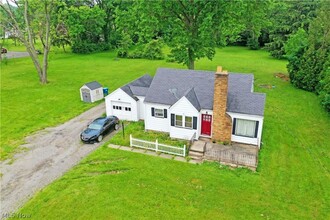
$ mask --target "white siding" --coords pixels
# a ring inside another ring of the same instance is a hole
[[[113,115],[117,116],[120,120],[137,121],[139,120],[138,113],[138,106],[136,101],[121,89],[119,88],[107,96],[105,97],[106,107],[106,112],[107,116]],[[114,112],[113,107],[113,105],[119,105],[120,102],[122,107],[122,108],[121,112],[117,110],[117,111]],[[125,107],[127,107],[130,105],[131,106],[131,110],[130,114],[129,112],[125,111]]]
[[[102,87],[91,91],[91,101],[94,102],[100,100],[104,97],[103,94],[103,89]]]
[[[186,97],[183,97],[175,103],[170,109],[169,120],[169,124],[171,119],[171,118],[170,114],[181,115],[184,117],[187,116],[193,117],[197,117],[197,129],[192,129],[181,127],[170,126],[170,135],[172,138],[176,138],[190,140],[194,133],[196,133],[196,139],[198,139],[199,138],[201,125],[200,124],[200,114],[196,109],[190,102]]]
[[[141,119],[144,120],[145,118],[145,106],[144,101],[145,97],[141,96],[137,96],[138,100],[139,98],[138,105],[138,113],[140,121]]]
[[[231,116],[232,120],[232,124],[234,118],[241,119],[251,120],[255,121],[259,121],[258,129],[257,138],[252,138],[239,136],[232,134],[231,139],[232,140],[230,141],[243,143],[257,145],[260,149],[260,144],[262,135],[263,123],[263,116],[253,115],[240,114],[238,113],[226,112]]]
[[[85,85],[80,88],[80,97],[83,102],[82,92],[81,91],[83,89],[88,89],[90,91],[91,101],[92,102],[98,101],[99,100],[103,98],[104,97],[103,93],[103,89],[102,87],[94,90],[91,90]]]
[[[170,122],[169,105],[158,104],[150,103],[146,103],[145,101],[145,129],[148,130],[160,131],[165,132],[169,132],[170,124]],[[167,118],[159,118],[152,116],[151,109],[152,108],[167,109]]]

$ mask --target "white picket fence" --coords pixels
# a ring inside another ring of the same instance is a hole
[[[157,138],[155,142],[147,141],[139,139],[133,138],[131,134],[130,137],[130,146],[133,147],[141,148],[149,150],[152,150],[157,152],[161,152],[174,155],[186,157],[186,145],[183,146],[183,148],[181,147],[172,146],[158,143],[158,142]]]

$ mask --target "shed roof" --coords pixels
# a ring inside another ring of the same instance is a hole
[[[187,70],[163,68],[159,68],[157,71],[155,76],[146,95],[145,101],[147,102],[171,105],[178,101],[181,97],[186,96],[189,101],[198,109],[213,109],[214,85],[215,73],[210,71],[191,70]],[[263,115],[264,111],[265,98],[265,94],[253,93],[253,74],[228,73],[228,86],[227,111],[238,113],[259,115]]]
[[[89,89],[94,90],[98,88],[102,87],[102,85],[96,81],[93,81],[85,84]]]

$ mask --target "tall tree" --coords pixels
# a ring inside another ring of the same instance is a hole
[[[266,45],[272,56],[278,58],[285,58],[285,50],[284,46],[288,39],[291,34],[295,34],[299,28],[303,28],[306,32],[308,30],[309,24],[315,16],[315,12],[319,5],[320,0],[311,0],[293,1],[289,1],[275,0],[271,6],[270,13],[268,13],[270,19],[272,23],[270,27],[270,32],[269,36],[271,41]]]
[[[259,44],[259,38],[261,34],[261,30],[266,27],[269,26],[269,22],[267,18],[268,9],[269,9],[270,2],[265,0],[251,0],[249,1],[245,1],[244,3],[246,4],[244,14],[244,19],[242,19],[246,26],[244,34],[246,38],[246,46],[247,46],[251,49],[259,49],[260,45]]]
[[[330,78],[329,74],[330,64],[330,22],[329,24],[330,16],[330,2],[323,2],[321,6],[317,11],[317,16],[310,24],[308,35],[307,37],[303,30],[299,30],[293,37],[291,37],[286,46],[289,60],[288,69],[291,81],[296,87],[309,91],[315,92],[321,95],[323,105],[330,111],[330,96],[329,92],[330,84],[329,86]]]
[[[50,33],[51,31],[51,15],[55,7],[56,3],[54,0],[47,0],[31,1],[27,0],[17,1],[12,1],[6,0],[7,5],[2,2],[0,4],[1,9],[6,15],[10,21],[10,25],[17,34],[19,39],[25,46],[31,58],[39,76],[39,80],[41,84],[47,84],[48,57],[51,45]],[[34,27],[37,27],[37,34],[41,41],[43,46],[43,58],[41,62],[38,58],[37,51],[35,47],[35,32]],[[19,21],[19,15],[25,19],[23,21]]]
[[[91,52],[107,50],[108,46],[102,38],[102,28],[105,22],[104,19],[105,14],[100,8],[87,6],[79,6],[78,7],[72,6],[63,11],[63,17],[65,17],[65,24],[68,29],[68,33],[71,38],[72,44],[72,51],[76,53],[91,53]]]
[[[195,65],[195,61],[201,58],[206,57],[211,60],[214,56],[215,52],[215,47],[218,41],[224,43],[228,36],[233,36],[234,31],[230,31],[229,25],[235,22],[235,15],[239,15],[239,13],[234,14],[234,16],[227,16],[234,12],[231,10],[235,5],[236,9],[236,12],[241,9],[240,2],[237,1],[231,2],[219,0],[218,1],[208,0],[192,0],[188,1],[184,0],[169,1],[163,0],[158,7],[154,7],[154,11],[162,13],[158,16],[163,27],[167,28],[167,32],[165,36],[165,41],[171,48],[171,55],[177,62],[185,64],[190,69],[194,69]],[[216,38],[221,40],[214,39]]]
[[[104,40],[106,43],[110,43],[110,37],[112,33],[112,32],[116,31],[113,29],[115,28],[114,24],[115,18],[115,10],[118,3],[117,2],[119,1],[113,0],[95,0],[97,6],[104,11],[105,16],[104,19],[104,24],[102,28],[104,39]]]

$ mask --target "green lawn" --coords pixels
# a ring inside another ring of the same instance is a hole
[[[156,138],[160,144],[164,144],[183,148],[184,145],[188,146],[188,141],[181,140],[177,139],[171,139],[168,133],[151,131],[145,131],[144,124],[143,120],[138,122],[131,122],[131,123],[124,126],[124,134],[121,132],[115,135],[111,138],[110,143],[113,144],[123,146],[130,146],[130,136],[131,134],[133,138],[135,138],[147,141],[156,142]]]
[[[93,153],[61,178],[34,196],[19,212],[33,215],[32,219],[129,219],[133,218],[160,219],[330,219],[330,186],[329,182],[330,158],[330,117],[322,108],[316,95],[292,87],[289,82],[274,77],[274,73],[286,73],[286,62],[273,59],[264,51],[253,51],[238,47],[219,48],[213,61],[204,59],[196,63],[196,69],[211,70],[215,71],[218,64],[232,72],[255,73],[255,91],[267,93],[262,148],[260,152],[258,172],[256,173],[242,169],[231,170],[226,168],[221,168],[215,163],[195,165],[102,147]],[[1,139],[2,157],[8,157],[22,141],[24,136],[42,128],[62,122],[88,109],[92,106],[79,101],[79,87],[85,82],[96,80],[109,87],[111,91],[145,73],[154,74],[157,67],[166,67],[185,68],[181,65],[159,61],[115,59],[114,52],[89,55],[78,55],[59,53],[51,53],[50,61],[49,84],[45,86],[40,86],[30,60],[26,58],[9,61],[7,65],[1,64]],[[276,87],[272,89],[260,88],[259,84],[268,84]]]

